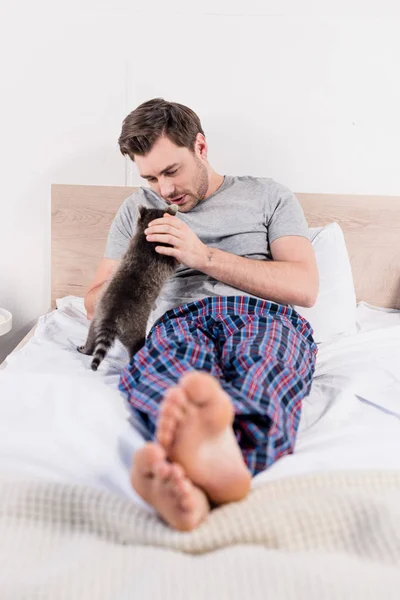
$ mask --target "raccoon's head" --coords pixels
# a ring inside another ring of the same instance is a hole
[[[149,223],[155,219],[162,218],[165,213],[175,216],[178,211],[178,205],[172,205],[165,209],[150,209],[144,206],[140,205],[138,208],[139,213],[138,222],[138,227],[143,231],[147,228]]]

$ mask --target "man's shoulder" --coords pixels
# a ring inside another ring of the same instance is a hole
[[[286,188],[285,185],[270,177],[263,177],[255,176],[246,175],[242,176],[230,176],[231,182],[244,185],[254,185],[265,186],[269,188],[274,187],[280,188],[278,187]]]
[[[269,186],[273,180],[267,177],[259,177],[247,175],[243,175],[239,176],[230,176],[231,181],[232,185],[255,186],[263,186],[261,187]]]
[[[276,203],[281,197],[292,193],[288,187],[269,177],[243,176],[230,176],[230,189],[232,194],[236,193],[242,197],[243,193],[251,194],[253,198],[259,198],[270,203]]]

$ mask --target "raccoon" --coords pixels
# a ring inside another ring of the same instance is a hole
[[[162,217],[165,212],[175,215],[178,209],[177,205],[170,205],[167,210],[157,209],[149,209],[140,205],[136,232],[129,245],[116,272],[98,303],[94,317],[91,323],[85,345],[76,347],[78,351],[87,355],[93,355],[91,366],[92,370],[96,371],[117,337],[129,352],[130,360],[143,346],[145,342],[147,321],[155,301],[167,279],[172,276],[178,264],[174,257],[160,254],[155,251],[155,247],[168,244],[147,241],[144,231],[148,226],[149,222]]]

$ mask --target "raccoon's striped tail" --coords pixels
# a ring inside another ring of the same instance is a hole
[[[97,371],[98,367],[105,357],[113,344],[115,340],[117,333],[116,326],[114,322],[102,322],[97,329],[96,336],[95,348],[93,354],[93,359],[91,364],[91,368],[93,371]]]

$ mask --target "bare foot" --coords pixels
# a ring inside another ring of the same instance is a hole
[[[143,499],[154,507],[161,517],[170,525],[176,529],[183,531],[190,531],[200,524],[210,510],[208,501],[204,493],[189,481],[180,465],[167,462],[165,450],[157,444],[148,442],[135,454],[134,463],[131,473],[131,481],[134,488]]]
[[[251,483],[251,475],[244,461],[232,429],[234,414],[232,403],[229,397],[223,390],[216,379],[206,372],[193,371],[183,376],[177,386],[168,390],[163,401],[157,426],[156,439],[165,449],[170,459],[182,465],[187,475],[193,483],[203,489],[210,500],[217,504],[241,500],[248,494]]]

